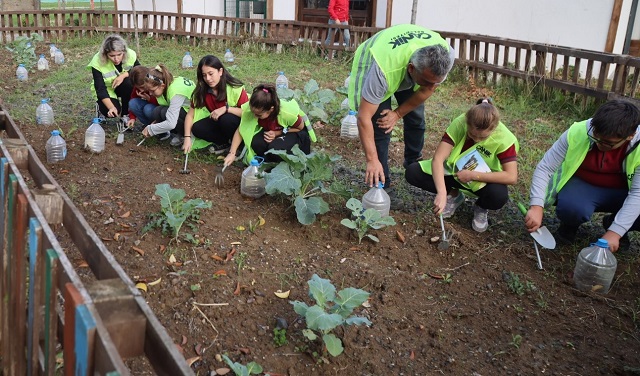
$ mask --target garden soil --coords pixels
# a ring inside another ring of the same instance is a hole
[[[223,374],[226,367],[221,354],[243,364],[255,361],[270,375],[620,375],[640,373],[638,243],[635,237],[630,252],[618,255],[618,267],[611,292],[607,295],[578,292],[570,282],[577,252],[604,231],[597,220],[583,227],[579,244],[541,251],[544,270],[538,270],[532,239],[524,230],[521,215],[512,203],[489,216],[491,225],[484,234],[471,230],[472,206],[470,199],[445,225],[452,235],[448,251],[437,250],[440,222],[429,210],[434,197],[407,187],[402,178],[402,142],[392,142],[391,154],[395,185],[405,206],[391,212],[398,225],[372,232],[381,240],[377,244],[365,238],[360,244],[356,234],[339,223],[351,214],[338,196],[325,196],[332,209],[310,226],[300,225],[288,201],[269,195],[253,201],[239,195],[241,164],[235,164],[225,171],[225,184],[220,189],[213,185],[217,162],[203,153],[195,153],[189,160],[190,174],[181,174],[185,157],[166,143],[150,140],[137,147],[141,135],[127,132],[123,146],[115,146],[116,126],[108,123],[106,151],[97,155],[82,151],[84,132],[79,130],[67,135],[68,154],[65,160],[48,169],[133,281],[147,283],[146,300],[197,375]],[[292,299],[312,304],[307,283],[314,274],[331,281],[338,290],[354,286],[370,293],[368,301],[353,313],[371,320],[372,326],[344,326],[333,331],[343,341],[344,353],[335,357],[326,354],[321,344],[304,338],[305,321],[293,311]],[[184,226],[181,233],[193,235],[193,240],[176,242],[156,229],[143,234],[149,215],[161,211],[160,200],[154,193],[158,183],[185,190],[187,199],[201,198],[212,202],[212,208],[203,210],[194,228]],[[321,142],[314,147],[343,158],[333,166],[335,177],[359,197],[364,193],[362,153],[358,140],[340,139],[336,126],[317,127]],[[46,160],[44,146],[50,131],[22,119],[14,120],[42,160]],[[59,227],[56,235],[82,278],[87,282],[94,278],[64,229]],[[134,375],[154,374],[144,360],[132,359],[127,362]],[[18,90],[11,68],[3,69],[1,83],[6,90]],[[275,323],[286,324],[286,343],[275,344]],[[430,155],[440,135],[428,133],[425,153]],[[289,298],[280,298],[274,293],[289,291]],[[544,224],[554,230],[558,224],[550,220]],[[72,124],[57,124],[66,131]],[[9,112],[16,104],[4,103]],[[439,98],[429,99],[437,106]]]

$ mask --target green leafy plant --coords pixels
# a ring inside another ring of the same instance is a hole
[[[186,194],[183,189],[173,189],[167,184],[157,184],[155,194],[160,197],[161,209],[160,213],[150,214],[151,220],[142,230],[143,234],[154,228],[161,228],[163,235],[170,234],[177,242],[181,229],[186,222],[191,221],[198,221],[200,210],[210,208],[212,204],[199,198],[195,199],[190,199],[185,201]]]
[[[519,348],[522,343],[522,336],[518,334],[514,334],[516,335],[512,335],[512,340],[510,344],[516,348],[517,349]]]
[[[379,240],[376,236],[366,233],[371,229],[378,229],[396,224],[395,220],[390,216],[382,217],[380,213],[376,210],[371,208],[365,210],[362,206],[361,201],[355,198],[351,198],[346,202],[346,207],[352,211],[352,215],[353,219],[344,218],[340,223],[346,227],[355,230],[358,236],[360,244],[365,236],[375,242],[379,242]]]
[[[244,376],[257,375],[263,372],[262,367],[258,363],[254,362],[249,362],[246,366],[242,364],[237,362],[233,362],[227,355],[222,355],[223,358],[228,365],[237,376]]]
[[[283,328],[274,328],[273,331],[273,340],[276,347],[280,347],[285,345],[289,342],[288,341],[286,337],[287,330]]]
[[[320,278],[315,273],[308,282],[309,288],[309,295],[315,300],[316,304],[311,306],[299,301],[290,301],[296,313],[304,317],[306,322],[307,328],[303,330],[303,335],[312,342],[318,338],[316,331],[321,335],[326,350],[334,357],[340,355],[344,350],[341,340],[332,332],[336,327],[346,325],[366,325],[370,327],[371,323],[367,318],[351,315],[354,309],[366,301],[370,294],[364,290],[353,288],[346,288],[336,293],[336,289],[329,280]]]
[[[35,52],[35,47],[36,43],[42,41],[43,37],[39,33],[34,33],[29,36],[19,36],[5,46],[13,55],[16,64],[24,64],[27,69],[30,69],[37,64],[37,58]]]
[[[524,283],[521,281],[520,276],[516,273],[510,272],[504,275],[504,278],[510,290],[520,296],[521,296],[528,292],[535,291],[536,289],[535,285],[531,281],[525,280]]]
[[[320,89],[320,88],[316,80],[312,79],[305,83],[304,90],[297,89],[293,90],[286,88],[278,88],[278,97],[286,99],[295,99],[299,104],[301,108],[307,115],[312,122],[319,120],[325,123],[328,123],[328,116],[324,106],[333,101],[335,97],[334,91],[330,89]]]
[[[324,182],[332,179],[333,175],[332,165],[340,156],[330,156],[321,152],[313,152],[307,155],[296,144],[289,155],[285,150],[272,150],[267,152],[280,156],[283,160],[269,172],[264,173],[266,183],[265,190],[267,194],[272,195],[282,194],[288,197],[295,208],[298,221],[307,226],[316,220],[316,215],[325,213],[329,210],[329,206],[322,198],[317,196],[321,193],[332,193],[325,187]]]

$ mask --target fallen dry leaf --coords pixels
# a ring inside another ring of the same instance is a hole
[[[101,240],[104,241],[112,241],[113,239],[102,237]]]
[[[137,247],[133,246],[132,245],[132,249],[142,256],[146,255],[145,254],[145,251]]]
[[[201,344],[197,344],[194,349],[197,355],[201,355],[202,353],[202,346]]]
[[[197,361],[201,359],[201,357],[200,356],[196,356],[188,359],[186,361],[189,367],[190,367]]]
[[[279,298],[284,299],[288,298],[290,294],[290,290],[283,292],[280,290],[277,291],[273,293]]]
[[[258,224],[259,226],[263,226],[266,222],[264,218],[263,217],[259,215],[258,218],[259,218],[259,222]]]
[[[135,287],[142,291],[147,292],[147,285],[144,283],[140,282],[136,284]]]
[[[173,169],[168,167],[165,169],[169,172],[173,171]]]
[[[171,254],[168,261],[171,263],[176,263],[177,260],[175,256],[173,255],[175,254]]]
[[[129,211],[125,212],[124,214],[120,215],[120,218],[126,218],[130,216],[131,212]]]
[[[219,375],[224,375],[228,374],[231,370],[228,368],[222,367],[224,368],[219,368],[215,370],[216,374]]]
[[[210,257],[215,260],[223,262],[225,261],[225,259],[215,254],[213,255],[210,256]]]
[[[225,270],[219,270],[213,273],[215,277],[216,275],[219,276],[227,276],[227,274]]]
[[[164,252],[166,248],[166,246],[164,245],[160,245],[159,248],[160,253],[164,253]]]
[[[403,233],[399,231],[396,231],[396,236],[398,240],[402,243],[405,243],[406,241],[405,237]]]
[[[152,282],[148,283],[148,286],[154,286],[160,283],[162,279],[163,278],[158,278],[158,279]]]
[[[237,348],[237,350],[246,355],[249,355],[251,352],[249,348]]]
[[[236,252],[236,248],[234,247],[232,247],[232,250],[228,252],[226,257],[225,262],[232,260],[233,256]]]
[[[182,340],[181,345],[184,346],[187,342],[187,337],[184,335],[182,335]]]
[[[236,242],[238,241],[234,242],[233,242],[229,244],[233,246],[234,245],[241,245],[241,242]]]
[[[239,295],[241,292],[240,282],[238,280],[237,285],[237,286],[233,293],[235,295]]]
[[[69,172],[68,170],[64,169],[60,171],[60,173],[65,174]]]
[[[79,268],[87,268],[89,266],[87,262],[83,260],[81,261],[77,264],[78,269]]]
[[[349,251],[359,251],[359,248],[354,246],[354,247],[349,248]]]
[[[410,359],[413,360],[415,359],[415,354],[413,350],[412,350],[410,354]]]

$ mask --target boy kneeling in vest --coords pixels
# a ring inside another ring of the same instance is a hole
[[[594,212],[612,213],[603,218],[604,235],[598,237],[607,240],[612,252],[618,251],[621,243],[628,243],[627,232],[640,229],[640,173],[640,151],[637,147],[640,143],[640,136],[637,131],[640,121],[640,109],[630,102],[622,100],[613,100],[602,105],[590,119],[575,123],[565,132],[560,137],[546,153],[534,172],[530,194],[530,208],[525,218],[525,224],[531,233],[541,226],[544,205],[556,205],[556,214],[561,223],[556,235],[557,240],[565,243],[574,242],[579,225],[589,221]]]

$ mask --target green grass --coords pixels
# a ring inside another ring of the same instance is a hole
[[[519,165],[519,181],[512,191],[517,196],[526,200],[533,170],[544,153],[564,130],[574,122],[589,118],[595,109],[593,104],[582,110],[580,101],[574,101],[572,96],[567,96],[530,84],[515,83],[511,80],[504,80],[496,87],[482,87],[469,85],[467,70],[456,67],[447,80],[425,104],[427,128],[424,157],[431,156],[445,129],[453,118],[465,112],[482,96],[491,96],[500,110],[503,122],[514,132],[520,142]],[[236,56],[235,64],[226,68],[235,76],[242,80],[249,91],[258,83],[274,82],[278,71],[284,71],[293,88],[302,88],[309,79],[315,79],[322,88],[336,89],[341,86],[350,69],[350,59],[326,60],[319,54],[307,49],[286,48],[278,55],[272,48],[257,44],[244,43],[235,45],[214,40],[206,45],[192,46],[189,40],[179,39],[166,41],[143,37],[140,41],[139,59],[143,65],[154,66],[158,63],[165,63],[175,76],[185,76],[195,80],[195,69],[181,69],[180,64],[185,51],[190,51],[195,64],[205,54],[223,55],[226,48],[230,48]],[[29,82],[0,85],[0,95],[13,118],[22,126],[35,125],[35,109],[41,98],[50,98],[59,128],[64,132],[89,125],[94,112],[94,99],[91,93],[91,73],[85,67],[102,42],[104,35],[94,38],[72,39],[56,43],[65,54],[66,63],[62,66],[51,65],[51,70],[46,74],[31,74]],[[328,114],[336,113],[344,96],[337,93],[335,101],[328,106]],[[48,44],[41,41],[37,47],[36,53],[48,53]],[[340,116],[334,116],[330,126],[339,127]],[[134,38],[129,36],[129,47],[136,49]],[[326,147],[321,138],[316,148]],[[2,68],[15,70],[14,66]]]

